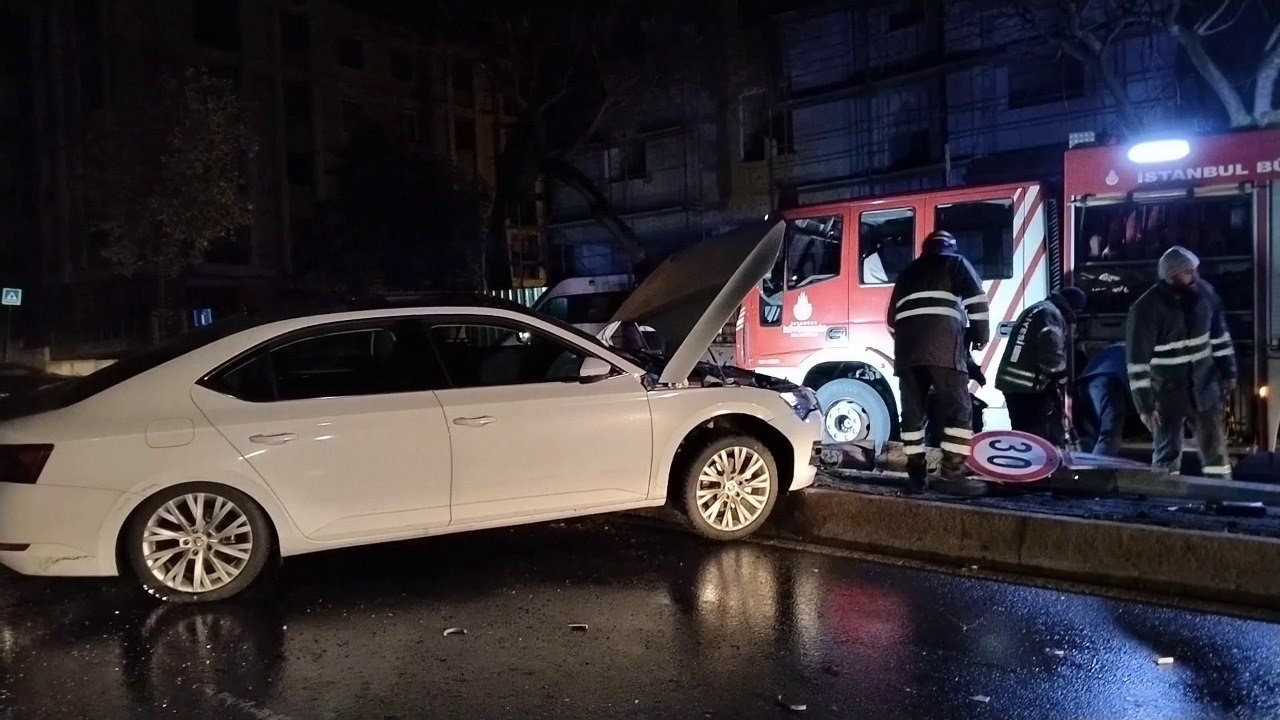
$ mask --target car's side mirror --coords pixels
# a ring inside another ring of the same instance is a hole
[[[582,364],[579,371],[579,382],[586,384],[604,380],[612,376],[614,372],[614,368],[607,362],[599,358],[593,356],[589,356],[583,360]]]

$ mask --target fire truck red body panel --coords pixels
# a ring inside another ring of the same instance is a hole
[[[1157,280],[1155,271],[1157,256],[1174,243],[1187,246],[1201,257],[1201,274],[1222,294],[1240,368],[1241,389],[1228,408],[1228,429],[1237,444],[1274,450],[1278,421],[1276,409],[1267,405],[1268,378],[1280,376],[1271,349],[1275,344],[1273,299],[1276,276],[1271,266],[1274,249],[1271,215],[1278,197],[1280,173],[1280,130],[1253,130],[1221,135],[1075,148],[1067,152],[1064,160],[1065,246],[1062,270],[1068,282],[1074,281],[1091,291],[1091,305],[1076,333],[1086,351],[1122,338],[1126,304]]]
[[[745,299],[738,321],[736,361],[740,366],[818,388],[835,378],[855,378],[878,388],[895,422],[900,404],[892,365],[893,343],[886,326],[887,308],[897,270],[919,254],[924,238],[939,225],[960,237],[961,250],[981,273],[991,305],[991,328],[1003,330],[983,352],[974,355],[988,377],[988,385],[977,393],[991,408],[985,418],[988,428],[1008,427],[1003,397],[994,387],[994,372],[1007,342],[1008,329],[1023,309],[1048,295],[1050,269],[1046,205],[1052,205],[1038,182],[948,189],[913,194],[852,200],[786,211],[789,238],[771,281]],[[878,266],[871,260],[884,254]]]

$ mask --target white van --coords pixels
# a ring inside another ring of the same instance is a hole
[[[627,273],[579,277],[562,280],[540,296],[532,307],[593,335],[604,329],[610,319],[635,287],[634,275]]]

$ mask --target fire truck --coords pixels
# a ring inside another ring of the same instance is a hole
[[[1089,307],[1081,314],[1076,334],[1076,370],[1096,350],[1123,339],[1128,305],[1156,281],[1157,258],[1171,245],[1181,244],[1201,256],[1201,272],[1223,298],[1241,372],[1239,389],[1228,405],[1228,429],[1235,453],[1276,448],[1280,408],[1268,403],[1270,377],[1280,378],[1280,270],[1270,262],[1280,240],[1272,232],[1270,215],[1280,201],[1280,135],[1275,129],[1185,139],[1163,138],[1075,147],[1065,152],[1062,190],[1041,182],[959,188],[831,203],[788,211],[785,245],[772,272],[744,302],[738,317],[735,361],[741,366],[817,389],[828,441],[887,440],[896,435],[900,403],[885,315],[894,280],[919,251],[925,236],[935,228],[949,230],[984,281],[996,336],[974,359],[990,382],[971,389],[986,407],[983,420],[986,428],[1008,428],[1004,396],[994,389],[994,376],[1018,314],[1059,286],[1075,284],[1089,292]],[[1149,446],[1149,437],[1134,416],[1127,435],[1133,446]]]
[[[1256,130],[1190,138],[1164,137],[1072,148],[1065,155],[1063,188],[1066,208],[1064,277],[1089,292],[1089,305],[1076,330],[1080,358],[1107,344],[1123,340],[1127,307],[1156,280],[1157,258],[1171,245],[1184,245],[1200,257],[1200,275],[1213,285],[1222,299],[1240,373],[1239,389],[1227,404],[1227,432],[1233,454],[1275,449],[1280,416],[1280,406],[1268,402],[1270,378],[1280,378],[1280,270],[1272,265],[1278,242],[1271,220],[1280,198],[1280,130]],[[1146,443],[1146,431],[1131,417],[1126,439]]]
[[[735,358],[737,365],[815,388],[822,404],[826,439],[833,442],[886,441],[897,433],[900,398],[893,368],[893,343],[886,326],[886,311],[895,278],[919,254],[924,238],[935,229],[946,229],[957,237],[959,249],[981,276],[991,307],[991,321],[996,330],[992,343],[973,357],[992,382],[971,389],[986,406],[983,421],[987,428],[1008,428],[1008,416],[1003,395],[994,389],[994,370],[1003,353],[1014,321],[1026,307],[1048,296],[1053,268],[1061,263],[1055,200],[1038,181],[845,201],[788,211],[785,244],[772,272],[744,302],[738,318]]]

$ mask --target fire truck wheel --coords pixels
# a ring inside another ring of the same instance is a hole
[[[823,415],[824,443],[842,443],[858,441],[887,442],[891,431],[891,415],[888,405],[882,395],[871,385],[856,379],[847,378],[834,380],[819,387],[817,393]]]

